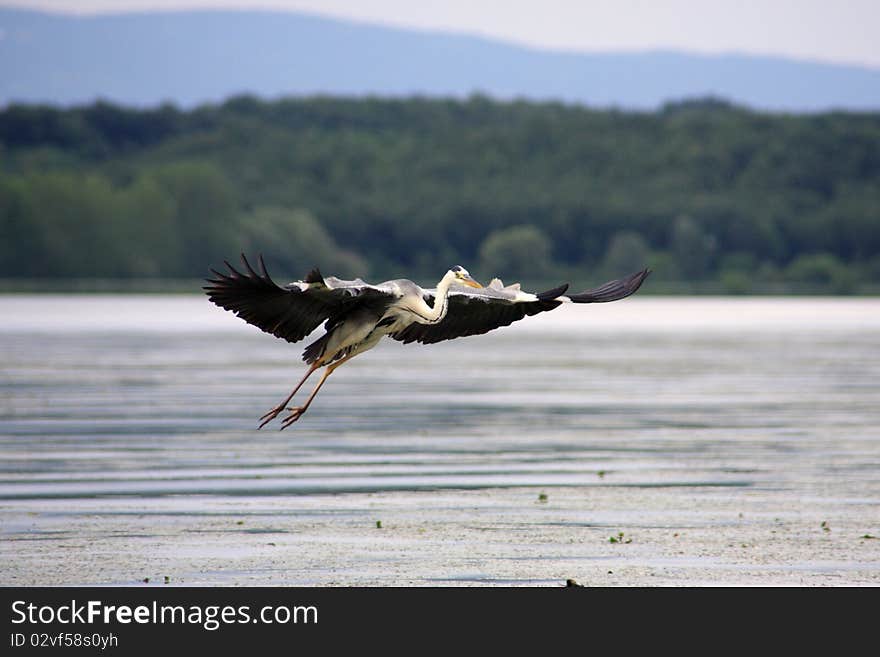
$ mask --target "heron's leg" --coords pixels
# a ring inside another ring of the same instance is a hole
[[[285,400],[265,414],[259,419],[262,421],[258,428],[261,428],[276,417],[284,410],[286,406],[312,373],[321,366],[320,361],[317,361],[311,365],[303,377]]]
[[[302,406],[289,408],[290,414],[284,420],[281,427],[281,430],[285,429],[301,417],[305,412],[326,380],[333,371],[356,355],[356,353],[353,353],[327,366],[319,381],[306,401]]]

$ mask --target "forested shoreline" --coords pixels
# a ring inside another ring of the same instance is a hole
[[[837,113],[798,115],[758,113],[711,99],[671,104],[653,113],[594,109],[553,103],[497,102],[478,95],[467,100],[310,98],[269,101],[243,96],[184,112],[169,104],[146,110],[100,103],[70,109],[14,104],[0,110],[0,276],[9,290],[26,281],[64,287],[64,281],[148,281],[157,288],[176,279],[196,279],[241,252],[264,254],[279,283],[300,276],[316,264],[327,274],[378,279],[405,276],[431,285],[453,264],[462,264],[479,278],[501,277],[531,283],[565,280],[588,285],[650,265],[653,292],[880,294],[880,114]]]

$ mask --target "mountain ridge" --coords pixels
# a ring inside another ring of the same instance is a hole
[[[466,97],[478,92],[499,99],[551,100],[603,108],[653,110],[668,102],[712,95],[753,109],[787,112],[812,112],[833,110],[868,111],[880,110],[880,69],[762,55],[688,53],[666,50],[631,52],[587,52],[541,49],[468,34],[401,28],[298,12],[235,10],[192,10],[84,15],[55,14],[17,9],[0,9],[0,104],[20,102],[68,105],[87,103],[99,98],[126,105],[153,106],[167,101],[186,107],[251,93],[265,98],[317,95]]]

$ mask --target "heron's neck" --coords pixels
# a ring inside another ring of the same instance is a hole
[[[446,315],[448,306],[448,292],[453,280],[449,277],[445,276],[436,286],[436,293],[433,307],[428,312],[424,313],[423,318],[430,324],[438,323],[444,319]]]

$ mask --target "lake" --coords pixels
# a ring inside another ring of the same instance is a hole
[[[591,306],[566,306],[489,334],[426,346],[387,341],[337,370],[300,421],[281,433],[278,420],[258,432],[258,417],[284,398],[304,371],[301,348],[270,337],[196,295],[1,295],[0,311],[0,585],[153,585],[262,585],[562,585],[570,577],[585,585],[879,585],[880,574],[880,298],[636,298]]]

